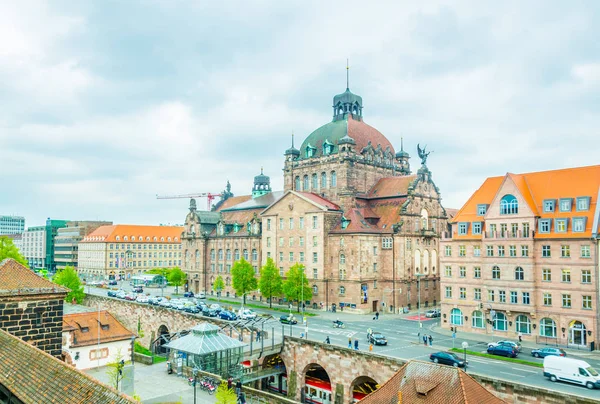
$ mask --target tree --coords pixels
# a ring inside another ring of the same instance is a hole
[[[289,301],[298,301],[298,313],[300,310],[300,302],[312,299],[312,290],[309,285],[305,272],[305,267],[302,265],[297,263],[290,268],[287,273],[287,278],[283,285],[283,292]]]
[[[217,294],[219,300],[220,302],[220,298],[221,292],[225,287],[225,284],[223,279],[221,275],[218,275],[213,284],[213,289]]]
[[[249,262],[242,258],[241,260],[235,262],[231,270],[232,276],[232,283],[237,295],[243,295],[243,304],[246,304],[246,293],[257,289],[257,280],[254,275],[254,270],[252,266]]]
[[[169,282],[170,282],[177,287],[176,288],[175,294],[179,293],[178,292],[178,287],[184,285],[187,279],[187,274],[182,271],[179,267],[174,267],[171,271],[168,278]]]
[[[222,381],[216,391],[215,396],[217,404],[235,404],[238,402],[236,394],[233,389],[229,389],[226,381]]]
[[[265,266],[261,267],[260,273],[259,286],[262,296],[263,296],[269,299],[270,306],[272,309],[272,297],[281,295],[283,291],[283,286],[282,279],[276,266],[272,258],[268,257]]]
[[[10,258],[27,267],[29,267],[27,260],[21,255],[18,249],[10,238],[5,236],[0,236],[0,263],[5,259]]]
[[[107,364],[107,369],[106,373],[108,377],[110,385],[114,387],[117,391],[119,388],[119,383],[123,378],[123,370],[125,363],[125,361],[120,349],[118,349],[115,355],[114,361]]]
[[[64,300],[70,303],[74,298],[77,303],[81,303],[85,297],[84,288],[82,285],[78,275],[74,268],[70,266],[66,266],[63,270],[59,272],[54,276],[53,281],[55,283],[70,289],[70,291]]]

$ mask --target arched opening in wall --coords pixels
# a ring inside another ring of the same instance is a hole
[[[262,370],[267,372],[267,369],[272,369],[273,372],[268,371],[270,375],[263,379],[262,380],[262,390],[268,390],[280,394],[287,395],[288,386],[287,383],[287,370],[285,364],[279,354],[273,354],[265,357],[262,363]]]
[[[325,370],[320,364],[312,363],[305,368],[304,375],[304,386],[302,386],[302,395],[304,398],[303,402],[312,402],[321,403],[325,402],[329,403],[333,403],[333,396],[331,388],[331,382],[329,376]]]
[[[353,403],[357,402],[363,399],[367,395],[378,389],[380,386],[375,380],[370,377],[366,376],[358,376],[351,384],[351,389],[352,393]]]
[[[166,355],[168,350],[162,346],[170,341],[170,334],[167,326],[163,324],[159,328],[157,334],[157,339],[152,343],[152,347],[155,354],[160,355]]]
[[[421,229],[423,230],[427,230],[429,229],[428,218],[428,213],[426,209],[422,209],[421,212]]]

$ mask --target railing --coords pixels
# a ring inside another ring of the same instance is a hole
[[[484,238],[495,239],[529,239],[533,238],[533,231],[522,232],[522,230],[518,230],[513,232],[512,230],[501,231],[495,230],[497,231],[485,231],[483,234]]]
[[[575,349],[576,350],[591,351],[591,343],[586,343],[585,345],[575,344],[570,344],[567,338],[548,337],[536,335],[536,343],[559,348]]]

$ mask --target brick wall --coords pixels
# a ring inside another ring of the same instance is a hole
[[[16,296],[0,300],[0,327],[10,333],[56,357],[60,358],[62,350],[63,295],[44,295],[32,297]]]

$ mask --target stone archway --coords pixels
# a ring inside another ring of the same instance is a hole
[[[167,349],[161,346],[169,342],[169,336],[170,334],[168,328],[165,324],[159,326],[157,334],[157,339],[153,342],[154,353],[159,355],[163,355],[167,353]]]
[[[358,376],[351,384],[351,389],[352,399],[351,403],[357,402],[363,399],[367,395],[379,388],[379,384],[372,378],[368,376]]]
[[[317,363],[309,363],[304,369],[302,373],[302,382],[300,391],[301,393],[302,402],[313,403],[313,402],[322,403],[333,403],[335,395],[335,391],[333,391],[330,376],[324,367]],[[314,397],[314,401],[310,399]]]
[[[264,378],[261,386],[263,390],[268,390],[272,392],[287,395],[288,391],[287,368],[285,363],[278,352],[277,354],[269,355],[265,356],[262,362],[262,369],[265,370],[271,368],[279,369],[282,373],[278,375],[274,375]]]

